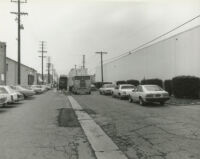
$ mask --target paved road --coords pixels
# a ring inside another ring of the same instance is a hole
[[[167,105],[163,106],[153,105],[143,106],[133,103],[127,103],[129,102],[124,100],[114,99],[109,96],[104,96],[94,93],[91,95],[75,95],[73,96],[79,103],[94,119],[130,159],[200,159],[200,106],[171,106]]]
[[[26,100],[19,104],[10,105],[8,108],[0,108],[0,159],[79,159],[94,159],[93,154],[84,134],[80,126],[60,127],[58,123],[58,119],[59,109],[64,108],[68,108],[70,111],[70,106],[69,102],[64,95],[53,91],[51,91],[44,94],[36,96],[34,99]],[[65,120],[62,124],[66,125],[65,124]]]

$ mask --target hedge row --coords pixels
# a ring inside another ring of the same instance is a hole
[[[143,79],[140,83],[138,80],[130,79],[132,80],[123,81],[125,80],[117,81],[116,83],[117,85],[122,84],[132,84],[136,86],[140,84],[153,84],[158,85],[163,88],[171,95],[173,94],[176,98],[199,98],[200,96],[200,78],[193,76],[179,76],[175,77],[171,80],[165,80],[164,82],[160,79]],[[101,82],[99,82],[100,84],[101,86]],[[101,87],[96,87],[99,88]]]
[[[198,77],[190,76],[177,76],[172,79],[172,88],[174,96],[178,98],[199,98],[200,88],[200,79]]]

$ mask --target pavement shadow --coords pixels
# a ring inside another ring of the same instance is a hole
[[[27,97],[23,100],[31,100],[35,99],[35,96],[30,96],[32,97]]]
[[[143,105],[143,107],[154,108],[159,107],[157,108],[164,107],[168,107],[168,105],[166,104],[162,105],[158,103],[145,103],[147,104]]]
[[[0,114],[2,114],[6,112],[8,111],[6,109],[2,109],[5,107],[1,107],[0,110]]]

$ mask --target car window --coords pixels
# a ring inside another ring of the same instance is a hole
[[[146,90],[151,91],[162,91],[164,90],[160,87],[156,85],[146,85],[148,86],[144,86]]]
[[[108,84],[110,85],[105,85],[105,88],[114,88],[115,86],[116,85]]]
[[[121,89],[134,89],[136,87],[132,86],[121,86]]]
[[[12,88],[8,86],[7,89],[12,93],[16,92],[12,89]]]
[[[119,86],[116,86],[115,89],[119,89]]]
[[[143,92],[143,90],[141,86],[138,86],[137,90],[138,88],[138,92]]]
[[[0,87],[0,94],[7,94],[8,93],[6,89],[2,87]]]

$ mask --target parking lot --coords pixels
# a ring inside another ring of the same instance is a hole
[[[101,95],[97,92],[93,92],[92,95],[75,95],[73,96],[79,103],[94,119],[112,139],[120,148],[130,159],[145,159],[149,158],[156,159],[183,159],[194,158],[198,159],[200,155],[199,148],[200,150],[200,118],[199,120],[200,112],[200,105],[186,106],[182,106],[166,105],[162,106],[158,104],[149,104],[142,106],[137,103],[130,103],[126,100],[121,100],[117,98],[113,98],[110,96]]]

